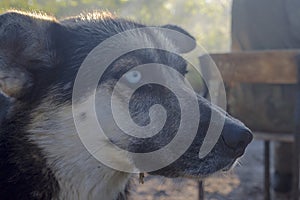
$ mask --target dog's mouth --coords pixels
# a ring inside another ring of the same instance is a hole
[[[223,173],[225,173],[231,170],[236,167],[239,163],[239,160],[241,156],[238,157],[233,159],[232,158],[225,163],[224,161],[223,164],[219,164],[218,167],[213,170],[204,171],[196,168],[196,167],[193,169],[187,169],[183,171],[179,172],[178,171],[174,173],[176,170],[166,171],[168,172],[163,171],[155,172],[149,172],[148,174],[154,175],[158,175],[171,178],[176,178],[178,177],[191,179],[198,180],[202,180],[212,176],[216,174]]]
[[[226,172],[232,170],[234,167],[235,169],[235,166],[239,163],[238,159],[235,159],[227,165],[222,169],[221,168],[221,172]]]
[[[239,161],[244,155],[245,154],[245,150],[244,150],[242,151],[241,151],[237,154],[236,155],[225,167],[221,169],[222,172],[226,172],[231,170],[237,166],[240,162]]]

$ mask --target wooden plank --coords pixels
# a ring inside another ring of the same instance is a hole
[[[254,133],[253,131],[254,139],[258,140],[271,141],[290,142],[289,143],[295,142],[294,141],[294,137],[292,133],[279,133],[265,132],[261,132],[255,131]]]
[[[293,84],[297,82],[297,69],[296,58],[299,54],[300,50],[278,50],[274,51],[258,51],[240,52],[232,53],[216,54],[212,54],[204,55],[200,57],[200,63],[203,70],[203,66],[212,64],[210,57],[213,59],[219,69],[223,79],[227,83],[236,83],[240,82],[251,83],[261,83],[284,84]],[[216,78],[215,74],[210,74],[211,78]],[[208,73],[206,68],[206,70],[204,70],[204,74]]]

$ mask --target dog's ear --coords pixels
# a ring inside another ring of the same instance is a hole
[[[0,90],[4,95],[16,98],[20,97],[33,83],[33,72],[38,68],[45,68],[43,69],[51,68],[55,59],[55,49],[51,38],[51,34],[58,25],[58,23],[53,19],[42,16],[27,14],[13,11],[0,15]]]
[[[194,37],[187,32],[187,31],[180,27],[175,25],[168,24],[161,27],[164,28],[165,28],[179,32],[183,34],[188,37],[177,37],[177,35],[173,34],[168,35],[167,37],[178,47],[180,52],[178,53],[187,53],[193,50],[196,46],[196,41]]]

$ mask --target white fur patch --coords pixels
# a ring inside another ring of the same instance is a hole
[[[76,200],[91,200],[95,199],[104,200],[112,200],[116,199],[119,193],[124,191],[131,175],[127,173],[117,171],[105,166],[94,158],[85,148],[81,142],[75,128],[72,113],[72,107],[70,104],[60,105],[51,105],[51,96],[41,104],[31,116],[33,120],[29,127],[30,139],[42,149],[44,154],[46,155],[47,163],[54,173],[59,184],[60,190],[59,199]],[[122,157],[124,160],[124,156],[120,155],[110,155],[116,158]]]

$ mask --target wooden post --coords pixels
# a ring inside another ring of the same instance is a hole
[[[298,63],[297,70],[297,82],[296,93],[297,91],[296,99],[295,118],[295,123],[294,134],[295,140],[294,145],[294,149],[293,154],[294,152],[293,158],[294,162],[293,167],[293,195],[292,199],[295,200],[299,200],[299,168],[300,140],[300,58],[298,55],[297,60],[297,65]]]
[[[204,200],[204,186],[203,182],[205,181],[199,181],[199,190],[198,188],[199,195],[198,193],[199,200]]]
[[[264,194],[264,200],[270,200],[270,141],[264,141],[264,187],[265,189]]]

